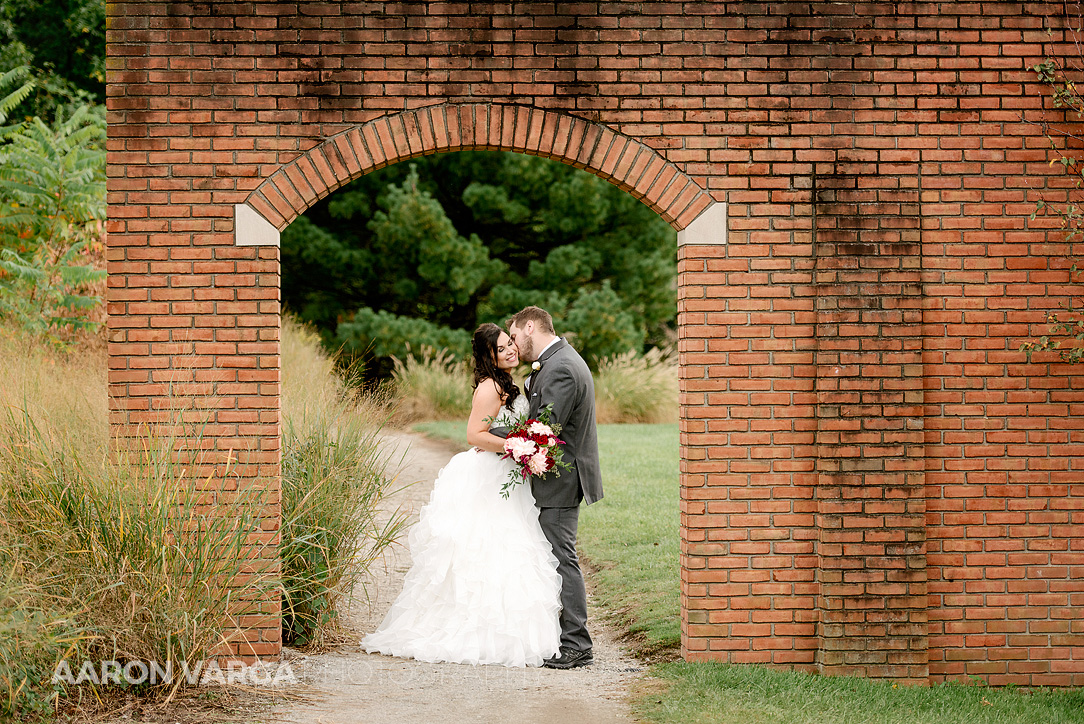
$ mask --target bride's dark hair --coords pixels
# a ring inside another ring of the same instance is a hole
[[[497,342],[503,330],[495,324],[489,323],[483,323],[475,331],[472,342],[474,362],[473,387],[477,388],[478,384],[486,379],[493,379],[497,384],[505,396],[505,404],[510,407],[520,392],[509,372],[498,368],[496,358]]]

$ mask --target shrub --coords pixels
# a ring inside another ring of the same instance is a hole
[[[85,251],[89,245],[100,245],[102,224],[105,218],[105,149],[106,125],[103,107],[80,107],[65,119],[61,114],[52,128],[36,117],[3,132],[4,143],[0,147],[0,315],[24,329],[44,336],[59,346],[68,341],[56,333],[60,330],[96,329],[101,323],[99,292],[104,290],[105,272],[86,264]],[[20,96],[16,93],[0,101],[0,120],[10,108],[12,99]],[[10,73],[0,77],[0,86],[11,77]]]
[[[106,210],[105,187],[105,151],[106,127],[104,106],[84,106],[75,109],[67,119],[60,115],[52,127],[36,117],[7,133],[0,155],[0,246],[33,252],[40,243],[64,249],[81,240],[98,236],[100,222],[104,221]]]
[[[95,331],[102,323],[88,315],[101,303],[101,296],[81,293],[105,280],[106,272],[78,262],[87,242],[79,242],[64,250],[57,251],[45,243],[28,259],[9,249],[0,249],[0,269],[9,275],[0,295],[0,315],[16,323],[25,330],[40,334],[59,346],[63,346],[65,340],[55,333],[61,329]]]
[[[596,418],[599,423],[652,423],[675,422],[678,416],[678,369],[674,355],[653,347],[648,353],[641,355],[631,351],[600,360],[594,379],[596,404]]]
[[[645,337],[644,329],[637,324],[636,318],[606,279],[598,289],[581,288],[577,296],[565,314],[564,329],[573,345],[596,370],[603,359],[621,355],[621,350],[642,348]]]
[[[464,359],[469,357],[471,348],[471,333],[462,329],[454,329],[434,323],[424,319],[396,315],[385,310],[375,311],[369,308],[361,308],[354,313],[349,321],[342,321],[337,328],[337,337],[343,345],[344,349],[356,358],[368,355],[377,360],[389,358],[403,358],[409,355],[412,349],[422,349],[427,348],[444,350],[446,355]]]
[[[386,459],[380,447],[380,430],[391,409],[376,397],[355,395],[335,373],[335,361],[322,353],[318,335],[287,318],[283,324],[283,450],[281,557],[284,598],[283,639],[288,645],[314,647],[320,645],[337,626],[341,607],[368,568],[398,536],[406,519],[400,512],[381,513],[379,504],[393,482],[386,472]]]

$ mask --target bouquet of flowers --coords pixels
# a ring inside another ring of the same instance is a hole
[[[512,427],[504,443],[505,453],[501,459],[511,459],[517,466],[509,473],[509,479],[501,486],[500,494],[507,499],[512,488],[517,485],[528,481],[531,475],[542,475],[556,467],[562,470],[568,470],[572,467],[563,461],[563,441],[557,437],[561,429],[559,425],[550,422],[552,404],[541,411],[538,419],[522,417]]]

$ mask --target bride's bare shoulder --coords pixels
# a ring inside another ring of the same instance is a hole
[[[494,379],[490,378],[485,378],[479,381],[474,393],[474,398],[476,401],[489,402],[495,400],[503,403],[505,396],[502,389]]]

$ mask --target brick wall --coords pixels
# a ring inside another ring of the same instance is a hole
[[[1054,201],[1066,192],[1035,122],[1047,107],[1027,68],[1046,55],[1071,56],[1060,3],[755,3],[227,2],[210,3],[117,2],[109,5],[109,217],[111,386],[115,429],[121,439],[138,423],[161,419],[170,380],[216,387],[212,452],[241,451],[244,474],[275,489],[278,466],[278,250],[234,245],[233,204],[248,203],[279,229],[315,200],[361,172],[422,153],[476,146],[558,156],[634,191],[680,230],[713,200],[726,203],[726,243],[680,247],[683,654],[688,658],[762,663],[924,682],[976,674],[996,683],[1084,684],[1084,539],[1084,429],[1080,373],[1046,360],[1028,366],[1015,348],[1069,292],[1067,250],[1053,224],[1027,219],[1041,194]],[[273,653],[279,640],[273,624],[238,641],[234,653]],[[278,509],[270,505],[260,536],[274,543]]]

